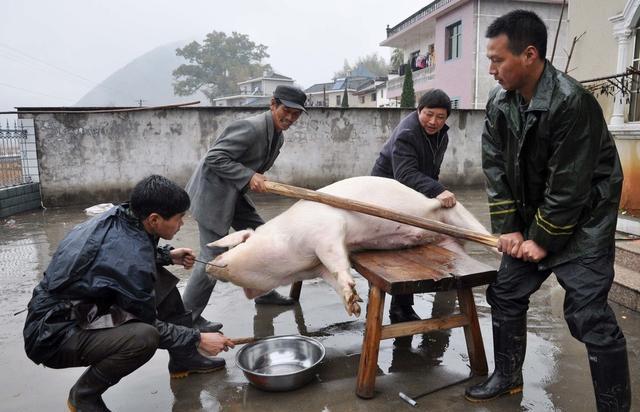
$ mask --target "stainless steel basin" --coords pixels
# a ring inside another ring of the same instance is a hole
[[[265,339],[246,345],[236,353],[236,364],[244,373],[250,383],[261,389],[271,391],[286,391],[298,388],[312,380],[316,373],[318,366],[325,356],[325,348],[321,343],[314,339],[308,337],[293,335],[287,336],[277,336]]]

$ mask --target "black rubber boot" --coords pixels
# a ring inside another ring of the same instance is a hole
[[[177,349],[169,350],[170,359],[168,365],[168,367],[171,378],[183,378],[193,373],[208,373],[223,369],[226,363],[224,359],[215,357],[206,357],[200,354],[195,345],[187,349]],[[176,315],[170,322],[175,324],[188,327],[192,327],[193,323],[190,310],[180,315]]]
[[[389,317],[391,323],[396,323],[412,321],[416,321],[421,319],[416,313],[411,305],[398,305],[391,303],[389,310]]]
[[[210,321],[200,316],[193,322],[193,327],[197,329],[201,332],[208,333],[213,333],[218,332],[222,329],[223,325],[222,323],[214,322]]]
[[[588,348],[588,357],[596,400],[597,410],[600,412],[616,412],[629,411],[631,404],[630,378],[626,345],[614,349]]]
[[[71,412],[110,412],[103,401],[101,395],[110,387],[116,384],[118,381],[112,382],[105,377],[94,367],[89,367],[80,377],[70,391],[67,403],[68,407]]]
[[[194,373],[208,373],[220,370],[224,368],[226,363],[224,359],[215,357],[213,358],[202,356],[194,347],[192,350],[184,351],[178,351],[174,350],[170,351],[170,358],[168,366],[171,378],[183,378]]]
[[[485,382],[466,388],[465,397],[468,401],[477,402],[488,401],[503,395],[522,392],[523,383],[522,370],[526,349],[526,317],[510,320],[505,320],[493,317],[493,333],[495,368],[493,373]]]
[[[276,290],[272,290],[266,294],[256,298],[254,300],[256,304],[266,304],[287,306],[295,304],[295,300],[291,298],[280,295]]]

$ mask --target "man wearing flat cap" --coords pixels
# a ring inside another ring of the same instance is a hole
[[[227,126],[199,163],[185,188],[191,199],[191,213],[198,224],[200,237],[200,261],[209,262],[226,249],[220,248],[210,248],[206,245],[227,235],[231,227],[237,231],[250,228],[254,229],[265,223],[246,194],[249,189],[258,192],[266,192],[264,172],[270,169],[278,155],[283,142],[283,132],[295,123],[305,108],[306,94],[301,90],[291,86],[278,86],[273,93],[268,111],[252,117],[235,121]],[[183,299],[186,308],[192,311],[195,327],[205,332],[214,332],[221,328],[221,324],[208,321],[201,316],[217,281],[207,276],[204,263],[196,263],[192,274],[185,288]],[[259,304],[291,305],[295,302],[290,298],[282,296],[274,290],[254,300]]]

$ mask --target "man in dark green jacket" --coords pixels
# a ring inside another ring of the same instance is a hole
[[[489,99],[482,142],[483,168],[487,179],[492,231],[500,234],[498,249],[504,253],[498,275],[486,293],[492,309],[495,370],[487,381],[467,389],[466,398],[473,401],[482,401],[522,390],[522,368],[526,347],[526,316],[530,297],[553,271],[565,291],[564,314],[572,335],[587,346],[598,410],[630,410],[629,373],[625,338],[607,301],[607,296],[613,280],[614,236],[623,177],[617,151],[597,101],[573,79],[555,69],[545,58],[547,38],[546,26],[534,12],[515,10],[495,20],[487,30],[487,55],[490,60],[490,72],[502,87],[495,88]]]

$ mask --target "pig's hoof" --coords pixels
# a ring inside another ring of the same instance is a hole
[[[353,303],[351,306],[351,312],[357,317],[359,317],[361,313],[361,308],[359,304],[357,303]]]
[[[360,305],[357,303],[363,301],[359,296],[354,290],[351,290],[349,294],[348,293],[347,305],[346,303],[348,315],[354,315],[359,318],[361,311]]]

